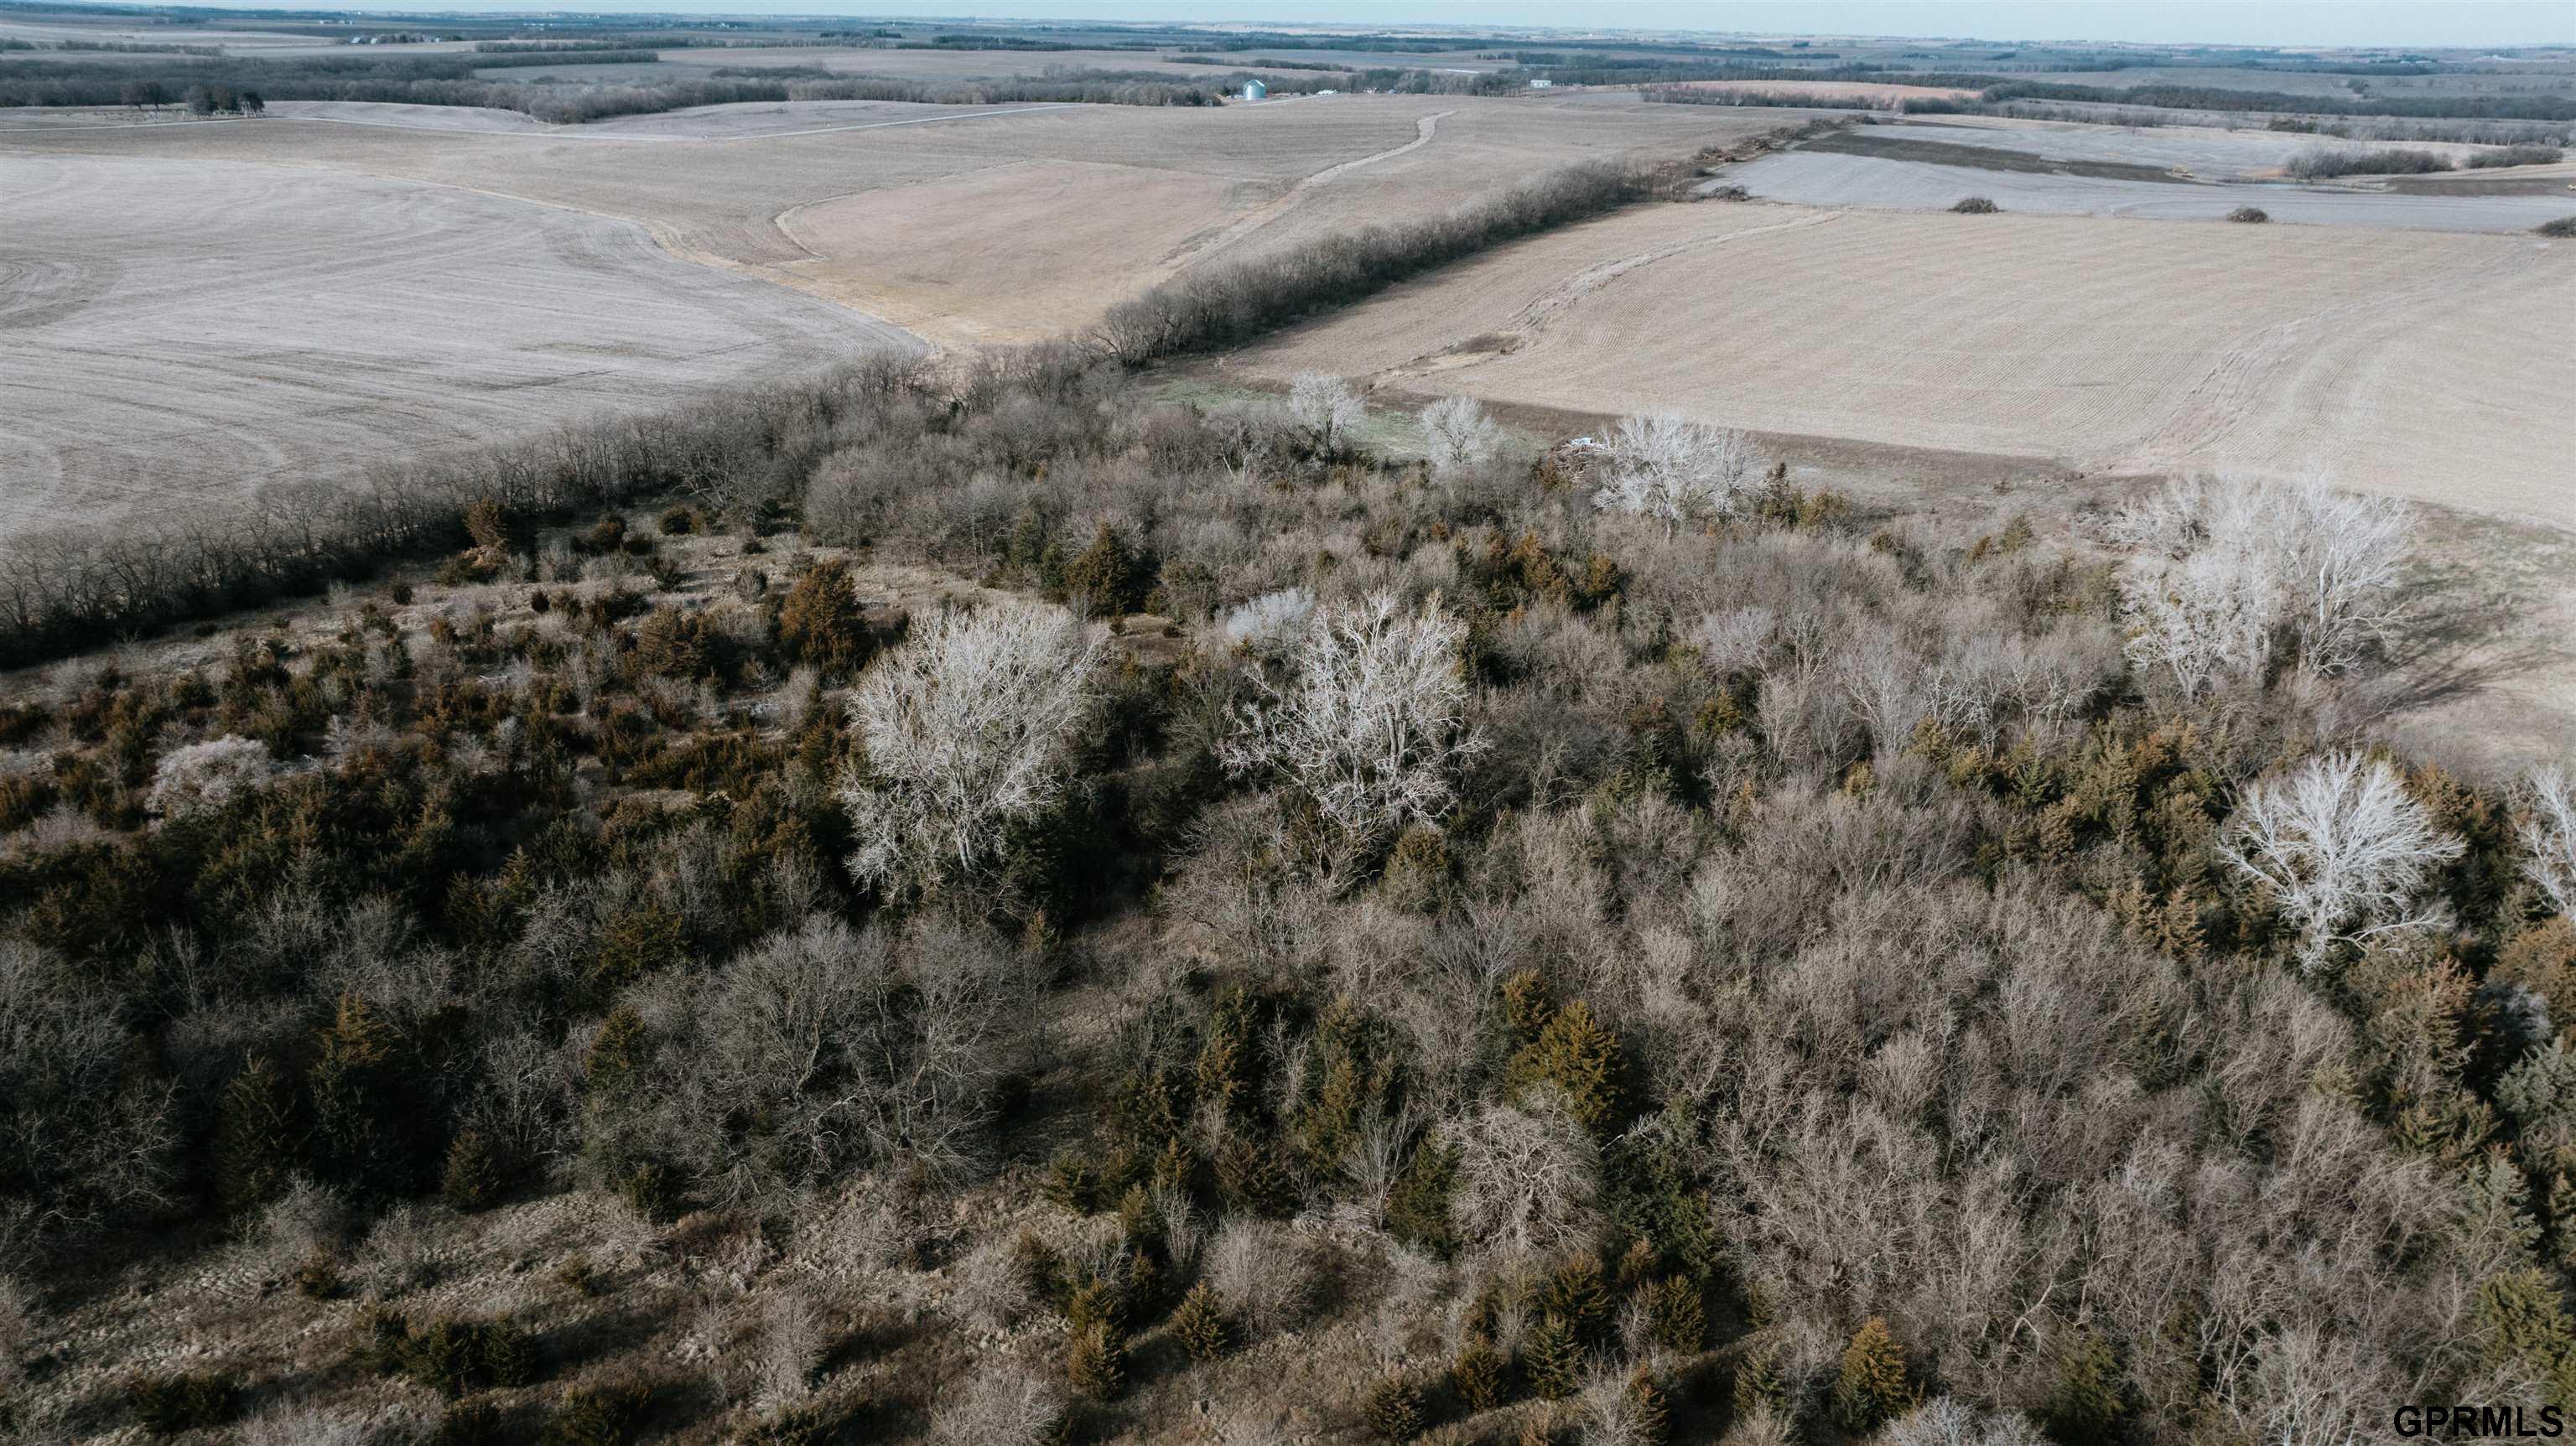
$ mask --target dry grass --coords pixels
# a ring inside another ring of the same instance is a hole
[[[1655,208],[1576,228],[1473,262],[1252,352],[1251,369],[1273,377],[1316,366],[1406,387],[1597,413],[1660,406],[1759,430],[1980,452],[2051,456],[2088,471],[2225,467],[2284,477],[2320,468],[2346,486],[2576,526],[2563,460],[2576,452],[2576,423],[2561,401],[2576,382],[2576,362],[2552,329],[2576,302],[2576,272],[2535,239],[2307,228],[2186,227],[2090,218],[1904,216],[1774,207]],[[1445,352],[1485,332],[1519,338],[1513,351]]]

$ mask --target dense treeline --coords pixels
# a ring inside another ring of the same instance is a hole
[[[1409,223],[1381,225],[1253,258],[1198,267],[1136,298],[1111,308],[1097,330],[1107,351],[1132,365],[1175,353],[1226,346],[1369,294],[1470,254],[1537,232],[1601,214],[1654,193],[1660,178],[1639,169],[1590,163],[1562,169],[1445,217]]]
[[[540,54],[389,59],[329,57],[284,61],[225,58],[154,63],[148,71],[110,63],[0,62],[0,106],[106,106],[124,103],[125,87],[139,79],[178,91],[192,85],[258,91],[271,99],[371,101],[484,106],[527,111],[547,119],[564,119],[583,105],[574,95],[475,79],[476,69],[579,63],[652,64],[659,59],[653,50],[586,52],[576,62]],[[734,99],[784,99],[783,93]],[[715,103],[688,99],[678,104]]]
[[[952,105],[981,105],[1011,103],[1069,103],[1198,107],[1223,105],[1226,96],[1218,83],[1176,79],[1154,72],[1117,72],[1077,69],[1035,78],[1013,78],[968,82],[944,82],[820,73],[821,78],[799,78],[787,82],[787,97],[796,100],[875,100]],[[747,69],[734,73],[759,74]]]
[[[1555,1417],[1599,1440],[1659,1440],[1679,1413],[1740,1443],[2338,1441],[2374,1430],[2394,1399],[2568,1403],[2576,1339],[2563,1307],[2576,1098],[2557,1021],[2576,1008],[2576,797],[2548,780],[2518,792],[2351,749],[2356,686],[2396,623],[2270,593],[2302,546],[2383,565],[2403,511],[2323,493],[2184,488],[2121,512],[2099,549],[2017,518],[1973,539],[1794,486],[1738,436],[1632,418],[1598,450],[1539,454],[1502,442],[1468,404],[1427,411],[1429,466],[1355,448],[1356,402],[1330,378],[1302,378],[1286,411],[1151,405],[1120,372],[1063,347],[1002,358],[961,379],[899,364],[739,409],[746,441],[658,460],[714,419],[647,425],[670,505],[591,517],[543,455],[450,518],[440,590],[336,594],[322,627],[243,622],[194,667],[69,668],[0,711],[0,998],[6,1268],[36,1282],[114,1223],[228,1224],[264,1315],[301,1322],[291,1371],[219,1334],[115,1406],[159,1427],[370,1403],[380,1378],[455,1397],[442,1440],[493,1429],[487,1392],[542,1399],[548,1441],[631,1440],[647,1418],[729,1439],[930,1439],[1007,1446],[1138,1428],[1122,1398],[1295,1330],[1277,1366],[1181,1379],[1219,1411],[1302,1406],[1397,1440],[1469,1416],[1482,1436]],[[547,1239],[643,1228],[738,1283],[623,1305],[657,1257],[478,1297],[425,1243],[436,1221],[564,1194]],[[532,1300],[671,1336],[620,1378],[588,1369],[605,1328],[537,1330],[491,1300]],[[976,580],[980,604],[897,616],[868,559]],[[2345,829],[2337,904],[2272,862],[2306,829]],[[879,1313],[837,1360],[815,1318],[936,1275],[921,1309]],[[870,1370],[913,1340],[999,1337],[921,1384]],[[2237,602],[2217,672],[2180,667],[2204,586]],[[125,1420],[86,1400],[29,1426]]]
[[[2219,112],[2262,112],[2318,115],[2554,121],[2576,120],[2576,98],[2542,95],[2437,95],[2359,98],[2325,97],[2211,87],[2156,85],[2120,88],[2025,81],[2009,81],[1988,86],[1981,97],[1989,103],[2023,100],[2112,103]]]
[[[446,551],[460,545],[465,505],[488,494],[517,516],[538,521],[729,477],[737,487],[795,468],[854,398],[889,386],[883,364],[874,363],[789,391],[720,395],[697,407],[576,427],[526,442],[378,468],[362,480],[337,479],[278,489],[213,514],[179,517],[109,533],[94,529],[14,538],[0,548],[0,666],[64,656],[186,620],[318,592],[333,581],[367,576],[387,560]]]

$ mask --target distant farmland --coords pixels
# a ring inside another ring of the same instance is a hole
[[[2576,312],[2576,256],[2537,238],[2023,216],[1965,217],[1708,205],[1648,209],[1581,226],[1468,264],[1247,353],[1244,363],[1273,377],[1318,367],[1396,387],[1607,413],[1662,406],[1732,426],[1950,450],[2055,457],[2087,470],[2237,469],[2281,477],[2320,471],[2343,485],[2576,525],[2567,467],[2576,450],[2576,353],[2566,345],[2565,318]]]
[[[346,477],[372,460],[469,444],[602,412],[662,407],[711,386],[825,365],[881,346],[917,347],[903,332],[789,291],[670,258],[636,224],[459,190],[299,168],[100,158],[10,158],[10,225],[0,265],[0,322],[14,357],[0,394],[0,539],[35,529],[110,522],[244,498],[265,486]]]

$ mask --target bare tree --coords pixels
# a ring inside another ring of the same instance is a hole
[[[1425,435],[1429,458],[1435,476],[1446,477],[1489,460],[1500,445],[1501,432],[1472,398],[1453,395],[1427,405],[1418,416]]]
[[[1598,1158],[1593,1143],[1559,1100],[1534,1089],[1520,1104],[1498,1103],[1483,1108],[1454,1128],[1458,1167],[1453,1208],[1462,1237],[1513,1258],[1554,1255],[1584,1243],[1597,1229]]]
[[[1220,621],[1218,631],[1231,644],[1266,652],[1290,645],[1306,632],[1317,604],[1311,591],[1299,585],[1262,594],[1228,611]]]
[[[997,849],[1007,825],[1038,815],[1060,795],[1065,753],[1091,698],[1099,644],[1067,611],[1048,605],[1009,600],[943,614],[866,672],[848,707],[867,748],[865,775],[845,779],[840,795],[853,821],[859,846],[849,861],[854,877],[881,888],[903,882],[930,884],[948,873],[972,871]]]
[[[817,1182],[857,1165],[901,1166],[934,1179],[963,1178],[981,1169],[993,1084],[1015,1061],[1012,1042],[1027,1005],[1030,982],[1018,956],[973,929],[935,915],[917,921],[899,945],[882,929],[855,930],[839,920],[818,914],[745,952],[677,1005],[669,1023],[678,1040],[660,1093],[673,1153],[691,1165],[703,1189],[720,1198],[746,1200],[777,1186]]]
[[[2046,1446],[2047,1438],[2018,1413],[1981,1411],[1943,1395],[1927,1402],[1887,1426],[1883,1438],[1884,1446]]]
[[[1325,373],[1310,371],[1296,374],[1291,381],[1289,412],[1306,430],[1316,451],[1330,455],[1340,449],[1366,418],[1366,406],[1342,379]]]
[[[2283,913],[2300,929],[2300,962],[2308,970],[2319,966],[2335,944],[2437,923],[2439,913],[2417,907],[2435,869],[2464,851],[2460,841],[2436,830],[2427,811],[2407,794],[2394,768],[2349,750],[2312,760],[2285,778],[2255,782],[2244,790],[2220,843],[2221,856],[2237,870],[2269,887]]]
[[[2330,674],[2347,670],[2392,635],[2400,620],[2400,587],[2413,513],[2402,501],[2337,493],[2320,479],[2284,483],[2228,478],[2178,478],[2157,494],[2125,510],[2110,526],[2111,537],[2146,554],[2123,581],[2135,634],[2131,657],[2142,665],[2168,667],[2188,695],[2223,675],[2260,676],[2279,638],[2305,669]]]
[[[2413,508],[2398,499],[2336,492],[2314,478],[2272,490],[2273,541],[2288,623],[2302,666],[2321,673],[2343,672],[2391,636],[2401,621],[2400,586],[2413,523]]]
[[[2219,682],[2261,679],[2269,665],[2279,592],[2261,559],[2207,551],[2186,558],[2131,566],[2123,576],[2124,605],[2132,630],[2126,653],[2136,666],[2167,671],[2185,698],[2194,698]]]
[[[1234,773],[1278,772],[1308,795],[1345,844],[1362,851],[1410,823],[1436,824],[1455,801],[1452,773],[1486,746],[1466,725],[1467,686],[1460,652],[1466,625],[1433,600],[1419,611],[1408,611],[1393,592],[1382,592],[1356,606],[1327,606],[1316,611],[1291,663],[1295,675],[1283,688],[1260,682],[1268,701],[1243,708],[1234,735],[1219,746],[1220,760]]]
[[[2565,771],[2552,765],[2536,771],[2527,782],[2526,814],[2518,833],[2526,854],[2522,871],[2561,914],[2576,916],[2576,784]]]
[[[27,1191],[41,1226],[84,1222],[117,1210],[158,1204],[167,1198],[172,1153],[178,1141],[172,1087],[127,1067],[139,1054],[111,1002],[51,952],[14,940],[0,939],[0,1152],[13,1193]]]
[[[1732,513],[1759,483],[1764,462],[1744,432],[1695,423],[1671,413],[1621,417],[1607,445],[1608,479],[1595,495],[1595,505],[1605,511],[1622,511],[1658,520],[1668,541],[1683,522]]]

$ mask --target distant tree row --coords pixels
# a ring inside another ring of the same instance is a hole
[[[201,84],[188,87],[176,100],[198,116],[209,116],[219,112],[252,116],[264,114],[266,101],[256,90],[237,90],[230,86]],[[132,108],[158,110],[174,102],[168,88],[158,81],[138,80],[127,82],[121,90],[121,103]]]

